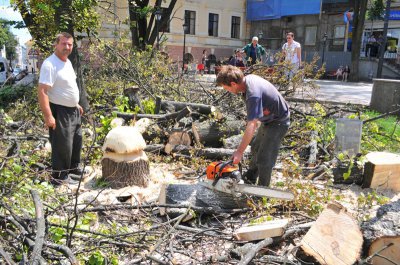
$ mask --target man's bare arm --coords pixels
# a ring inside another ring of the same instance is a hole
[[[258,120],[254,119],[256,120],[248,121],[247,123],[244,135],[240,144],[237,149],[233,155],[233,163],[236,164],[240,162],[242,158],[243,154],[247,147],[250,143],[258,126]]]
[[[47,127],[54,129],[56,128],[56,125],[55,120],[50,108],[49,98],[48,97],[47,90],[51,88],[50,86],[43,84],[39,83],[38,90],[38,98],[40,106],[41,109],[44,117],[44,121]]]

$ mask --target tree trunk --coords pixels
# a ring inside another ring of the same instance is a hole
[[[354,6],[353,29],[352,33],[353,33],[352,37],[351,56],[352,66],[350,74],[350,80],[357,82],[359,81],[359,61],[361,45],[361,40],[365,19],[367,9],[367,5],[368,1],[364,0],[355,0]]]
[[[108,182],[110,187],[115,188],[122,188],[128,186],[135,185],[143,187],[147,187],[149,179],[148,176],[150,172],[149,167],[149,162],[147,157],[144,152],[139,158],[133,160],[119,161],[117,159],[113,159],[106,156],[101,160],[102,166],[102,177]]]
[[[72,52],[69,56],[69,60],[70,60],[76,73],[77,77],[76,81],[79,89],[79,104],[81,105],[85,112],[88,112],[89,110],[88,96],[86,91],[84,88],[84,83],[81,66],[80,59],[78,51],[78,47],[76,45],[77,41],[74,34],[75,30],[74,29],[74,21],[71,20],[73,10],[71,10],[72,0],[64,0],[60,2],[60,8],[56,9],[55,16],[55,22],[58,28],[72,35],[74,39],[74,44]]]

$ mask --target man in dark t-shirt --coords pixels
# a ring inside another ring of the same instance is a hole
[[[240,144],[234,153],[232,158],[234,164],[240,163],[245,150],[250,143],[260,122],[261,125],[252,145],[252,157],[249,169],[245,175],[245,179],[250,182],[256,183],[258,176],[258,185],[269,186],[271,178],[272,170],[276,162],[281,142],[289,127],[290,121],[290,115],[289,106],[277,89],[268,81],[256,75],[252,74],[245,76],[239,68],[232,66],[223,66],[216,79],[216,83],[228,91],[235,94],[243,93],[245,98],[247,113],[247,123],[244,135]]]

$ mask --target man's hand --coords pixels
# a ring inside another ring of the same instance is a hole
[[[244,154],[237,150],[233,153],[232,158],[233,164],[238,164],[242,159],[243,155]]]
[[[83,115],[84,111],[82,107],[78,104],[77,107],[79,111],[81,116]]]
[[[50,117],[45,117],[45,124],[47,128],[51,128],[51,129],[55,130],[56,126],[56,122],[54,117],[53,116],[53,115],[48,116]]]

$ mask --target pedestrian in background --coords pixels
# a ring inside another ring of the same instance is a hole
[[[290,32],[286,33],[286,38],[287,42],[282,46],[282,51],[286,62],[288,62],[288,68],[287,73],[289,80],[296,74],[301,65],[301,46],[299,42],[294,41],[294,33]]]
[[[266,52],[264,48],[259,44],[258,43],[258,37],[254,36],[252,39],[252,42],[243,47],[242,50],[246,55],[246,60],[247,66],[250,66],[262,61],[262,56],[266,54]]]
[[[350,73],[350,69],[348,65],[346,65],[343,71],[343,77],[342,81],[346,82],[348,81],[348,77]]]
[[[231,65],[239,67],[243,67],[245,66],[243,62],[243,60],[241,55],[241,51],[240,49],[236,49],[235,52],[235,54],[231,57],[229,61],[229,65]]]
[[[79,176],[83,173],[80,167],[82,143],[81,116],[83,113],[83,108],[78,104],[79,100],[79,91],[76,79],[77,78],[72,65],[68,57],[71,53],[73,48],[73,37],[68,33],[62,32],[56,36],[54,47],[54,53],[45,60],[41,66],[38,89],[38,99],[44,118],[45,125],[49,128],[50,143],[52,148],[51,160],[52,164],[52,176],[51,183],[55,185],[66,184],[74,184],[78,182],[70,178],[69,173]]]

